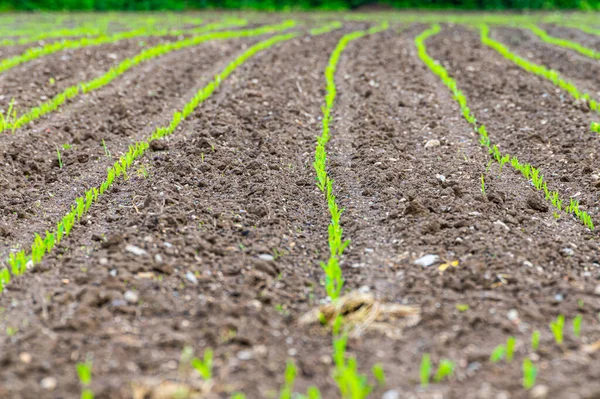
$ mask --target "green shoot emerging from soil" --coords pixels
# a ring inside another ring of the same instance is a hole
[[[522,368],[523,374],[523,387],[528,390],[532,388],[535,384],[538,371],[537,367],[533,363],[529,358],[524,359]]]
[[[290,399],[292,398],[294,382],[296,377],[297,371],[295,364],[292,360],[288,360],[286,367],[284,384],[280,392],[279,399]]]
[[[579,338],[580,336],[581,331],[581,327],[583,316],[580,314],[578,314],[573,320],[573,332],[575,336],[575,337]]]
[[[506,348],[504,344],[497,346],[492,353],[490,357],[490,361],[494,362],[492,363],[496,363],[498,362],[504,358],[506,354]]]
[[[556,320],[550,323],[550,328],[554,336],[555,340],[558,345],[562,344],[564,339],[564,332],[565,318],[562,314],[558,316]]]
[[[591,129],[593,132],[600,133],[600,123],[596,122],[592,122],[591,125]]]
[[[59,167],[61,169],[63,168],[63,164],[60,150],[58,146],[57,145],[56,149],[58,161]]]
[[[102,143],[105,155],[107,158],[112,159],[112,157],[111,153],[107,147],[107,146],[104,139],[102,139]]]
[[[195,358],[191,359],[190,363],[192,366],[199,374],[204,380],[208,381],[212,379],[213,359],[213,352],[211,348],[207,348],[204,352],[203,359]]]
[[[448,377],[452,376],[454,372],[455,363],[447,359],[442,359],[440,362],[438,369],[434,377],[434,381],[437,383],[441,382],[443,380]]]
[[[372,373],[375,378],[377,382],[381,387],[385,386],[386,382],[385,371],[384,373],[383,365],[378,363],[379,364],[375,364],[372,368]]]
[[[538,330],[536,330],[532,332],[531,341],[531,347],[534,352],[538,350],[539,346],[540,336],[540,331]]]
[[[422,387],[426,387],[429,385],[432,363],[431,365],[430,355],[428,354],[423,354],[420,369],[420,382]]]
[[[485,182],[484,174],[481,174],[481,179],[480,177],[481,185],[481,192],[484,197],[486,195],[486,191]]]
[[[89,359],[85,361],[87,362],[81,363],[81,362],[76,364],[76,368],[80,383],[82,387],[81,399],[93,399],[95,394],[88,388],[91,382],[92,376],[92,363]]]
[[[506,346],[506,359],[508,363],[512,362],[514,353],[514,349],[516,344],[516,340],[515,337],[510,337],[507,339]]]

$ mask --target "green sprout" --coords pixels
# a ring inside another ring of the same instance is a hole
[[[61,169],[63,168],[63,164],[61,155],[60,150],[58,146],[56,146],[56,150],[58,159],[59,167]]]
[[[377,382],[381,387],[385,386],[386,382],[385,371],[384,373],[383,365],[379,363],[372,366],[372,373],[375,378]]]
[[[107,146],[104,139],[102,139],[102,143],[105,155],[107,158],[112,159],[112,157],[111,153],[107,147]]]
[[[562,314],[558,316],[556,320],[550,323],[550,328],[554,336],[555,340],[558,345],[562,344],[564,339],[564,330],[565,318]]]
[[[452,376],[454,372],[455,363],[447,359],[442,359],[439,364],[438,369],[434,377],[434,381],[437,383],[441,382],[444,378]]]
[[[456,309],[460,312],[465,312],[470,309],[468,304],[456,304]]]
[[[532,332],[531,341],[531,347],[534,352],[538,350],[539,346],[540,336],[540,331],[538,330],[536,330]]]
[[[92,376],[92,363],[91,359],[87,359],[86,362],[81,362],[76,364],[76,368],[80,383],[82,386],[81,399],[94,399],[94,395],[89,386],[91,382]]]
[[[292,360],[288,360],[286,367],[284,376],[285,376],[284,380],[284,384],[280,391],[279,399],[290,399],[292,398],[294,382],[297,374],[297,368]]]
[[[481,179],[480,177],[481,185],[481,189],[482,195],[486,195],[485,181],[484,174],[481,174]]]
[[[580,314],[578,314],[573,320],[572,325],[573,323],[573,332],[575,336],[575,337],[579,338],[580,337],[581,327],[583,316]]]
[[[430,355],[426,353],[422,357],[420,369],[420,382],[422,387],[426,387],[429,385],[432,363],[431,365]]]
[[[236,392],[232,394],[231,399],[246,399],[246,397],[244,393],[240,392]]]
[[[205,381],[209,381],[212,379],[213,359],[213,352],[211,348],[207,348],[204,352],[203,359],[200,359],[195,357],[189,361],[190,363],[195,370],[196,370]]]
[[[493,351],[491,356],[490,357],[490,361],[494,362],[492,363],[496,363],[498,362],[504,358],[506,354],[506,349],[505,345],[501,344],[496,347]]]
[[[512,362],[514,353],[514,349],[516,344],[516,340],[515,337],[510,337],[507,339],[506,346],[506,359],[508,363]]]
[[[523,372],[523,387],[527,390],[531,389],[535,384],[538,371],[537,367],[533,363],[530,359],[527,358],[523,360],[522,370]]]

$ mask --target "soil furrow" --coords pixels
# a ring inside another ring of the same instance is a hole
[[[323,73],[329,53],[344,32],[336,32],[322,37],[293,39],[258,56],[231,76],[215,94],[159,149],[142,161],[148,175],[130,176],[92,210],[89,223],[79,226],[57,254],[48,256],[33,275],[18,280],[2,299],[13,298],[20,304],[9,319],[12,324],[29,326],[11,340],[1,343],[8,362],[17,361],[20,352],[26,351],[34,356],[25,378],[16,369],[5,372],[7,384],[2,387],[11,393],[43,395],[38,382],[44,375],[58,378],[58,392],[75,393],[78,388],[73,364],[88,352],[94,356],[94,389],[100,397],[126,397],[131,393],[128,383],[133,381],[147,387],[165,378],[198,387],[199,378],[188,370],[178,376],[177,363],[184,345],[192,345],[199,354],[207,345],[216,348],[216,383],[209,397],[224,397],[223,392],[241,389],[251,398],[264,398],[281,383],[287,357],[300,357],[301,385],[315,384],[323,389],[324,398],[335,395],[329,377],[330,337],[318,328],[313,336],[295,326],[292,317],[306,312],[323,293],[318,284],[322,272],[318,263],[327,253],[327,211],[314,182],[312,160],[324,85]],[[148,253],[136,256],[126,250],[126,244],[143,248]],[[38,368],[40,359],[51,359],[50,371]],[[45,299],[49,301],[31,315],[27,309]],[[139,295],[134,303],[127,302],[127,290]]]

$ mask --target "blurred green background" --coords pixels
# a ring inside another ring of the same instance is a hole
[[[173,10],[218,8],[223,9],[283,10],[309,10],[313,9],[328,10],[334,10],[353,9],[358,7],[377,3],[368,0],[234,0],[0,0],[0,9],[5,10]],[[400,8],[425,9],[495,10],[524,9],[563,9],[600,10],[600,0],[382,0],[378,3]]]

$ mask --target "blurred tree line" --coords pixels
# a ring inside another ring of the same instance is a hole
[[[496,10],[523,9],[563,9],[600,10],[600,0],[382,0],[378,1],[368,0],[0,0],[0,9],[26,10],[173,10],[219,8],[224,9],[281,10],[308,10],[312,9],[331,10],[350,9],[369,4],[386,4],[397,8],[428,9]]]

